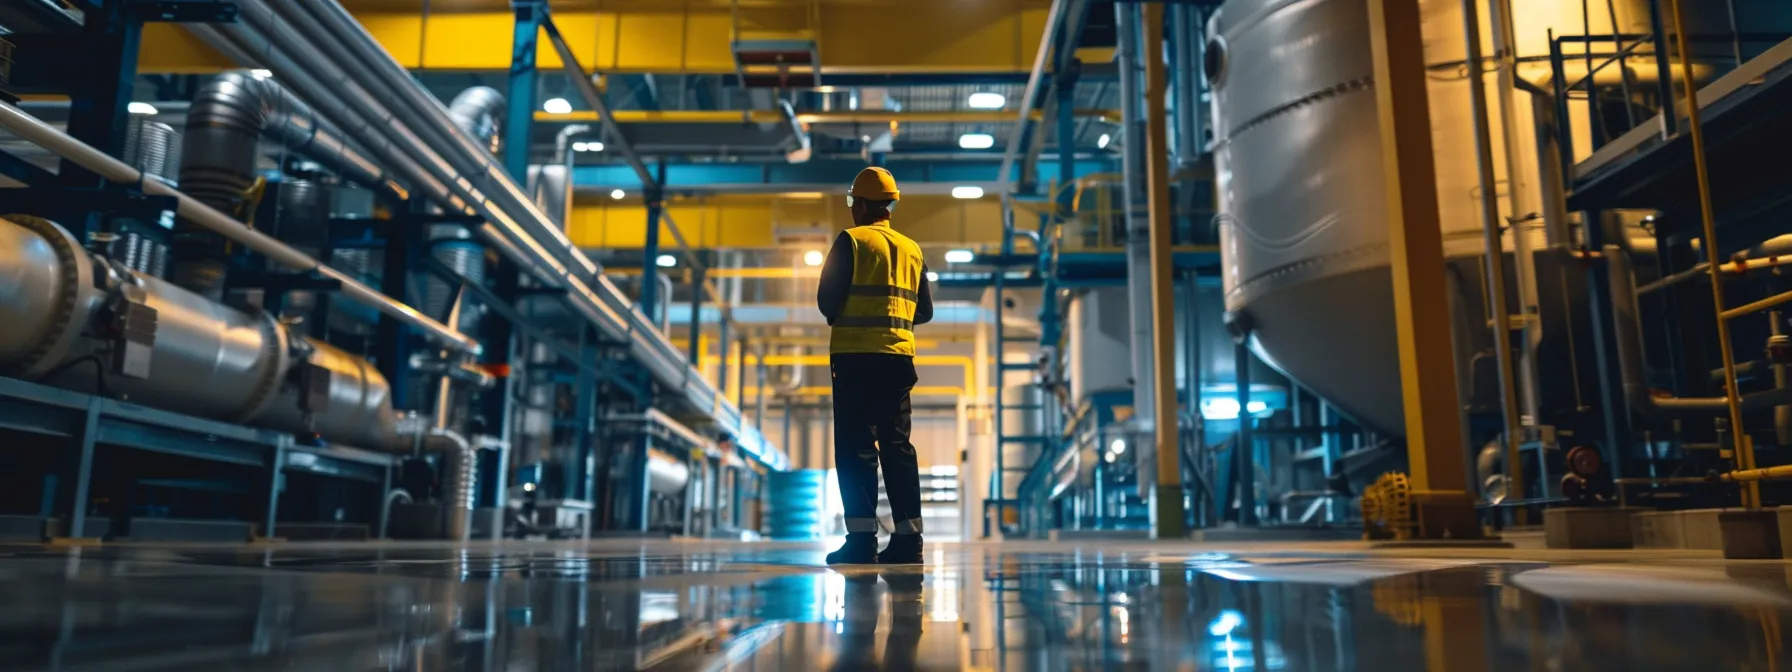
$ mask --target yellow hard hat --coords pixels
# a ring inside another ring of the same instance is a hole
[[[858,173],[849,192],[849,196],[875,201],[892,201],[900,199],[900,192],[894,179],[889,171],[881,167],[867,167]]]

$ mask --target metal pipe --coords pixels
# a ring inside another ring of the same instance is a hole
[[[1511,496],[1523,499],[1524,489],[1519,457],[1521,424],[1511,358],[1512,354],[1509,315],[1507,307],[1505,267],[1493,149],[1485,86],[1482,73],[1482,58],[1477,0],[1461,0],[1472,115],[1474,127],[1478,172],[1490,318],[1495,347],[1495,359],[1501,396],[1501,407],[1508,463],[1511,467]]]
[[[1532,95],[1532,109],[1539,181],[1539,191],[1546,246],[1550,249],[1566,249],[1572,246],[1573,240],[1569,231],[1564,170],[1564,156],[1558,127],[1565,122],[1560,116],[1553,93],[1521,78],[1516,78],[1513,84]]]
[[[1755,467],[1753,444],[1746,437],[1735,371],[1735,360],[1726,313],[1724,293],[1719,270],[1715,217],[1700,113],[1696,80],[1694,74],[1682,0],[1670,0],[1673,4],[1674,29],[1682,75],[1685,84],[1687,111],[1703,232],[1703,241],[1708,257],[1718,341],[1725,371],[1725,394],[1732,431],[1736,439],[1737,465],[1744,471]],[[1743,506],[1756,509],[1761,505],[1758,487],[1751,485],[1743,491]],[[1664,109],[1671,112],[1675,106],[1667,104]]]
[[[1780,405],[1775,407],[1773,413],[1777,444],[1783,447],[1792,445],[1792,405]],[[1769,351],[1787,348],[1792,342],[1785,333],[1783,315],[1778,311],[1772,311],[1770,315],[1770,328]],[[1787,388],[1789,380],[1789,365],[1776,356],[1772,368],[1775,388]]]
[[[1152,335],[1153,306],[1151,293],[1150,204],[1147,181],[1145,93],[1143,83],[1139,5],[1131,3],[1115,3],[1117,34],[1116,60],[1119,66],[1121,108],[1125,122],[1122,128],[1127,281],[1134,407],[1135,416],[1144,430],[1155,418]]]
[[[422,437],[424,451],[439,455],[441,462],[441,488],[446,517],[446,537],[452,541],[468,541],[471,533],[471,516],[475,503],[478,462],[476,449],[471,446],[465,438],[454,432],[437,427],[428,430]]]
[[[344,178],[385,193],[402,194],[406,192],[359,150],[351,146],[336,128],[318,118],[313,110],[272,80],[245,70],[232,70],[210,79],[197,93],[186,117],[179,182],[181,189],[203,203],[247,222],[254,214],[260,142],[264,134],[288,149],[314,160]],[[223,298],[226,246],[213,234],[182,220],[176,224],[170,280],[215,301]],[[307,226],[321,228],[323,222],[307,222]]]
[[[177,212],[188,220],[263,255],[269,260],[291,269],[315,274],[340,283],[340,293],[360,304],[374,308],[414,328],[449,348],[463,352],[478,353],[481,347],[477,341],[366,285],[347,274],[325,265],[263,233],[252,229],[186,194],[155,180],[144,180],[140,171],[50,126],[10,104],[0,103],[0,125],[18,136],[114,182],[139,185],[145,194],[174,197],[178,202]]]
[[[1523,153],[1518,133],[1516,96],[1517,58],[1512,20],[1511,0],[1488,0],[1495,54],[1500,64],[1497,73],[1496,88],[1505,153],[1503,157],[1507,178],[1507,212],[1515,218],[1526,210],[1525,186],[1520,178],[1522,171],[1519,158]],[[1536,357],[1536,351],[1542,339],[1541,321],[1536,319],[1538,298],[1534,255],[1529,238],[1514,220],[1507,224],[1512,232],[1519,308],[1516,312],[1523,318],[1523,330],[1516,367],[1520,401],[1526,418],[1532,423],[1541,422],[1541,405]]]
[[[1629,257],[1615,245],[1606,247],[1604,255],[1611,291],[1614,338],[1625,398],[1630,408],[1643,414],[1720,414],[1730,405],[1725,397],[1696,398],[1656,397],[1651,390],[1646,377],[1634,279]],[[1776,385],[1775,389],[1750,394],[1738,399],[1739,410],[1753,410],[1792,403],[1792,388]],[[1734,385],[1734,367],[1726,374],[1730,385]]]

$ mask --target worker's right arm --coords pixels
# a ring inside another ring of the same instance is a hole
[[[853,273],[853,256],[852,245],[848,234],[841,232],[836,238],[827,256],[822,270],[817,293],[818,308],[830,326],[842,314],[850,290]]]

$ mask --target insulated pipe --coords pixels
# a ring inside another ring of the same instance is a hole
[[[1507,308],[1506,277],[1493,147],[1483,72],[1477,0],[1461,0],[1463,18],[1479,183],[1489,312],[1495,347],[1495,363],[1501,397],[1502,416],[1508,464],[1512,465],[1510,497],[1524,499],[1524,481],[1520,472],[1520,418],[1512,361],[1510,314]],[[1515,230],[1515,237],[1524,233]]]
[[[481,347],[477,341],[360,282],[347,274],[325,265],[263,233],[254,230],[184,193],[155,180],[144,180],[140,171],[76,139],[9,104],[0,103],[0,125],[24,139],[114,182],[139,185],[147,195],[174,197],[178,203],[177,212],[187,219],[265,256],[271,261],[294,270],[309,272],[340,283],[340,293],[351,300],[376,309],[415,328],[446,346],[457,351],[478,353]]]
[[[1119,64],[1119,89],[1124,123],[1122,128],[1127,280],[1134,407],[1140,431],[1149,431],[1155,416],[1153,349],[1149,202],[1147,184],[1145,97],[1143,82],[1139,4],[1116,2],[1117,48],[1116,59]]]
[[[0,324],[8,325],[0,345],[0,371],[63,388],[114,397],[175,412],[306,435],[316,433],[328,440],[382,451],[392,444],[396,429],[386,381],[365,360],[301,335],[267,315],[244,313],[204,298],[158,278],[120,268],[81,249],[64,229],[44,219],[15,216],[0,222],[0,272],[17,281],[0,286]],[[155,310],[154,341],[129,345],[144,350],[134,375],[114,373],[111,361],[120,354],[113,337],[90,337],[113,332],[119,324],[104,317],[112,306],[127,302]],[[322,404],[310,390],[322,392]]]
[[[214,77],[200,89],[188,111],[184,135],[183,158],[179,181],[181,188],[200,202],[238,218],[247,219],[255,206],[250,192],[256,182],[260,140],[264,134],[285,147],[314,160],[351,181],[376,189],[404,193],[375,163],[345,141],[338,130],[319,119],[313,110],[270,79],[256,76],[247,70],[232,70]],[[171,280],[212,300],[222,299],[225,247],[211,233],[184,221],[177,224]]]

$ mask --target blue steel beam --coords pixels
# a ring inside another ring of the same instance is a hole
[[[541,28],[548,15],[547,0],[517,0],[513,4],[515,16],[512,63],[509,75],[505,137],[514,141],[504,143],[503,158],[506,170],[518,181],[525,181],[532,147],[526,140],[531,137],[539,76],[536,59]]]
[[[799,164],[775,163],[754,164],[696,163],[673,163],[666,167],[666,184],[680,185],[673,191],[698,190],[719,185],[838,185],[842,189],[865,164],[859,159],[814,160]],[[913,161],[891,160],[885,166],[904,187],[927,183],[958,184],[999,182],[999,164],[986,161]],[[572,176],[576,187],[639,189],[645,188],[632,167],[618,164],[577,166]],[[1070,173],[1072,179],[1117,169],[1110,160],[1076,162]],[[1061,174],[1057,161],[1042,161],[1039,168]]]

